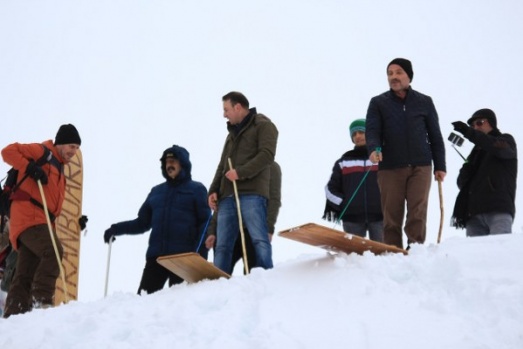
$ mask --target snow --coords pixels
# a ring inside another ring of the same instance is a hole
[[[79,300],[63,306],[0,320],[0,348],[123,348],[154,347],[307,348],[348,346],[359,348],[523,348],[523,263],[519,253],[523,247],[523,222],[517,213],[512,235],[470,239],[448,225],[457,193],[455,182],[462,160],[447,142],[447,177],[443,183],[444,225],[441,244],[436,245],[440,214],[437,184],[431,188],[426,245],[413,247],[409,256],[330,256],[324,251],[275,236],[273,243],[275,269],[242,276],[238,267],[232,279],[178,286],[147,296],[135,296],[143,267],[148,234],[118,238],[112,250],[108,298],[104,298],[107,247],[102,240],[103,233],[112,223],[133,218],[151,187],[162,181],[158,160],[165,148],[177,143],[190,151],[194,179],[210,185],[226,133],[220,97],[231,90],[243,91],[255,107],[273,120],[280,130],[277,157],[283,172],[283,204],[277,224],[278,231],[309,222],[323,224],[324,190],[334,161],[351,146],[347,129],[353,119],[364,117],[370,98],[386,90],[385,65],[396,56],[410,58],[414,69],[413,88],[434,97],[444,138],[452,131],[451,121],[466,120],[477,109],[488,107],[497,112],[500,131],[511,133],[519,143],[523,136],[519,119],[523,112],[520,98],[523,3],[507,0],[421,1],[417,0],[329,1],[301,0],[236,1],[110,0],[0,1],[0,146],[15,142],[35,142],[54,137],[60,123],[74,123],[81,133],[85,168],[83,212],[89,216],[88,233],[82,236]],[[467,140],[459,150],[466,155],[473,148]],[[516,208],[523,207],[520,192],[516,193]],[[9,168],[0,162],[0,174]]]
[[[39,310],[0,321],[0,343],[3,348],[157,348],[173,346],[181,348],[313,348],[348,346],[358,348],[521,348],[523,343],[523,282],[520,253],[523,247],[523,234],[516,235],[449,239],[438,245],[431,244],[414,246],[408,256],[397,254],[375,256],[370,253],[363,255],[332,255],[320,249],[279,264],[274,269],[267,271],[256,269],[248,276],[237,275],[232,278],[178,285],[147,296],[119,292],[101,300],[88,302],[74,301],[58,308]]]

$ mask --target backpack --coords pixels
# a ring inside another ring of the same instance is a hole
[[[27,178],[29,174],[25,174],[23,178],[17,183],[17,180],[19,171],[13,168],[11,168],[7,173],[4,184],[1,190],[0,199],[0,214],[1,216],[0,233],[3,233],[6,221],[9,216],[10,208],[14,194],[19,187]],[[56,167],[61,174],[63,171],[62,165],[58,160],[46,146],[42,144],[44,151],[43,155],[35,162],[39,166],[49,163]],[[43,205],[33,198],[28,199],[35,205],[43,209]],[[54,215],[50,214],[51,220],[55,219]]]

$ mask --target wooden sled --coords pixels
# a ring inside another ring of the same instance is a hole
[[[364,252],[369,251],[377,255],[388,252],[408,254],[406,250],[399,248],[395,246],[377,242],[354,235],[312,223],[310,223],[279,232],[278,235],[282,237],[297,241],[314,246],[320,247],[329,251],[338,252],[363,254]]]
[[[64,251],[62,262],[65,278],[66,288],[60,275],[57,279],[55,291],[54,304],[56,306],[78,298],[78,292],[81,231],[79,223],[79,219],[82,214],[83,172],[83,164],[82,151],[78,149],[75,156],[64,166],[64,172],[66,179],[65,197],[63,202],[61,214],[57,218],[55,223],[57,236],[61,243]]]
[[[218,279],[223,277],[229,279],[230,275],[219,269],[199,255],[198,253],[193,252],[191,253],[184,253],[158,257],[157,262],[189,283],[195,283],[207,279],[211,280]]]

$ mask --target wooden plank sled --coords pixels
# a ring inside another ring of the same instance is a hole
[[[207,279],[211,280],[218,279],[223,277],[228,279],[231,276],[209,262],[197,253],[192,252],[190,253],[184,253],[158,257],[157,262],[189,283],[195,283]]]
[[[399,248],[395,246],[377,242],[327,227],[312,223],[308,223],[303,225],[279,232],[279,236],[335,252],[354,253],[362,254],[367,251],[369,251],[377,255],[387,252],[409,254],[406,250]]]
[[[64,252],[62,260],[65,275],[66,287],[64,288],[63,281],[61,276],[57,277],[54,301],[55,306],[59,305],[78,298],[79,267],[80,253],[81,231],[79,223],[79,219],[82,214],[83,168],[83,164],[82,151],[78,149],[75,156],[64,167],[64,172],[66,179],[65,197],[63,202],[61,214],[57,217],[55,224],[56,228],[56,233],[62,245]]]

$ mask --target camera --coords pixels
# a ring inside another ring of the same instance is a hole
[[[448,138],[449,141],[455,145],[459,147],[461,147],[464,141],[464,138],[452,132],[451,132]]]

